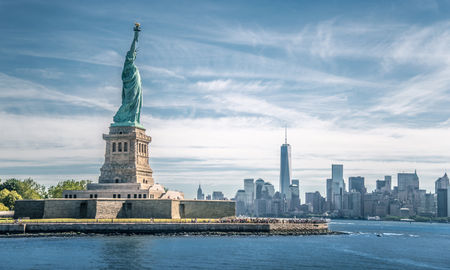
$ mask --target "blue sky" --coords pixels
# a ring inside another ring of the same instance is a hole
[[[67,178],[97,180],[104,153],[102,138],[120,104],[121,68],[132,38],[133,22],[141,22],[142,29],[136,63],[141,73],[144,95],[142,122],[153,139],[150,160],[156,181],[171,188],[184,191],[187,197],[193,197],[199,182],[207,193],[221,189],[229,198],[242,186],[244,178],[263,178],[278,187],[280,146],[284,139],[283,127],[287,125],[292,152],[293,176],[300,179],[302,192],[318,190],[324,194],[326,178],[330,177],[332,163],[344,163],[344,177],[364,175],[370,191],[377,180],[389,175],[404,172],[418,171],[421,188],[433,191],[434,181],[449,168],[450,128],[450,1],[303,1],[116,1],[4,1],[0,3],[0,142],[0,177],[32,177],[48,186]]]

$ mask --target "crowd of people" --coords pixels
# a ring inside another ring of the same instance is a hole
[[[244,217],[235,217],[231,218],[224,218],[220,219],[219,223],[311,223],[315,224],[320,223],[324,223],[328,222],[324,219],[320,219],[294,218],[264,218]]]

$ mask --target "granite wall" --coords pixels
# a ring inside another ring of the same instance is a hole
[[[75,200],[53,199],[44,200],[44,214],[42,218],[95,218],[95,201],[91,200]]]
[[[14,217],[15,219],[20,218],[26,217],[30,218],[35,219],[43,218],[44,214],[44,209],[45,201],[43,200],[21,200],[15,202],[15,208]]]
[[[174,218],[179,218],[178,211],[173,211],[174,207],[172,206],[180,203],[178,201],[166,200],[156,200],[135,199],[131,200],[124,200],[122,210],[117,216],[117,218],[165,218],[169,219]]]
[[[219,218],[235,215],[235,203],[231,201],[206,201],[184,200],[164,200],[142,199],[48,199],[46,200],[21,200],[16,202],[14,218],[23,218],[27,217],[32,219],[47,218],[152,218]]]
[[[181,200],[180,203],[180,218],[220,218],[224,217],[235,216],[235,201],[217,201],[195,200]]]

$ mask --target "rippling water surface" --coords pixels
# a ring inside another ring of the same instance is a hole
[[[0,238],[0,269],[214,269],[368,269],[450,269],[450,224],[407,223],[393,222],[340,220],[331,222],[330,227],[334,230],[350,232],[348,235],[312,236],[180,236],[172,237],[150,236],[100,236],[66,237],[15,238]]]

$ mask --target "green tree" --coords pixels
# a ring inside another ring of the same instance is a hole
[[[9,208],[7,207],[2,203],[0,203],[0,211],[9,211]]]
[[[41,199],[46,197],[46,192],[44,186],[37,183],[32,179],[30,178],[24,180],[20,180],[13,178],[11,178],[0,184],[0,190],[5,189],[11,191],[15,191],[24,199]]]
[[[22,197],[15,191],[10,191],[6,189],[4,189],[0,191],[0,201],[3,205],[12,210],[14,210],[15,201],[20,200],[22,200]]]
[[[48,197],[51,198],[62,198],[62,192],[65,190],[86,190],[87,184],[91,183],[91,181],[87,180],[76,181],[74,180],[66,180],[61,182],[60,182],[55,186],[51,186],[48,190]]]
[[[20,180],[13,178],[11,178],[0,184],[0,190],[7,189],[9,191],[16,190],[14,191],[21,190],[20,184]]]
[[[10,192],[8,189],[1,189],[0,192],[0,202],[1,202],[7,197]]]

